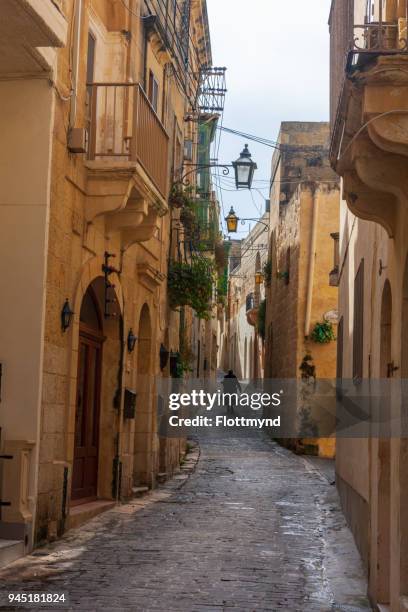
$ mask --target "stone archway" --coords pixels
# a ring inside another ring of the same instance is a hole
[[[104,317],[105,282],[103,277],[98,276],[89,283],[81,299],[77,324],[74,330],[78,350],[74,352],[76,356],[76,386],[71,428],[73,441],[71,453],[72,459],[71,505],[81,504],[99,498],[108,499],[116,496],[112,481],[112,468],[115,457],[115,434],[119,429],[119,421],[118,412],[114,410],[116,396],[120,387],[119,379],[122,344],[120,333],[121,309],[115,293],[109,296],[113,317]]]
[[[408,598],[408,438],[406,433],[408,430],[408,407],[405,400],[408,389],[408,277],[408,255],[405,262],[402,292],[401,333],[401,367],[402,389],[401,414],[402,436],[400,440],[399,463],[399,477],[400,489],[399,510],[400,540],[400,594]]]
[[[261,259],[259,251],[258,251],[256,255],[255,263],[254,278],[255,285],[254,285],[255,307],[259,307],[261,291],[260,293],[260,284],[257,283],[255,279],[256,279],[256,274],[261,272],[262,271],[261,264]]]
[[[246,379],[248,378],[247,374],[248,360],[248,348],[247,337],[245,337],[244,346],[244,361],[243,378]]]
[[[391,517],[391,446],[389,437],[386,437],[386,431],[382,431],[376,445],[376,460],[377,466],[376,475],[377,485],[376,516],[377,528],[375,529],[376,565],[377,574],[375,600],[379,603],[386,604],[390,603],[390,585],[391,539],[390,535]],[[392,308],[392,296],[390,282],[386,280],[383,288],[381,308],[380,353],[380,378],[385,379],[390,377]],[[382,404],[382,412],[389,411],[390,406]]]
[[[386,280],[383,289],[381,311],[381,324],[380,347],[380,378],[388,378],[390,374],[389,367],[392,359],[391,356],[391,335],[392,313],[392,298],[390,281]]]
[[[138,329],[137,376],[137,403],[135,423],[134,456],[134,466],[133,479],[135,485],[153,485],[153,445],[154,423],[152,404],[153,398],[152,387],[153,379],[151,371],[152,353],[152,329],[150,311],[146,302],[142,308],[140,313]]]
[[[248,379],[252,381],[253,381],[254,377],[254,342],[252,337],[250,338],[249,347],[249,374]]]

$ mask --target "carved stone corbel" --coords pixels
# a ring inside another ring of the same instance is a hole
[[[347,164],[343,164],[342,172],[344,180],[344,192],[350,210],[358,217],[379,223],[387,232],[390,237],[394,237],[398,221],[398,208],[407,204],[408,200],[408,184],[407,179],[408,161],[405,157],[387,152],[378,148],[367,134],[361,134],[352,145]]]
[[[396,204],[395,197],[390,194],[382,193],[371,189],[365,184],[361,180],[354,170],[349,170],[343,175],[344,183],[344,196],[347,202],[348,207],[354,215],[362,219],[379,223],[386,231],[390,238],[394,236],[396,219]]]
[[[153,237],[156,230],[158,217],[157,212],[155,209],[150,208],[147,215],[144,218],[142,222],[139,226],[130,228],[122,228],[121,234],[123,250],[126,250],[134,244],[148,241]]]
[[[97,217],[109,213],[117,212],[121,210],[126,206],[131,193],[134,187],[134,168],[129,166],[123,167],[117,166],[115,167],[101,166],[99,162],[87,162],[88,173],[86,187],[86,191],[87,197],[85,215],[88,223],[93,221]]]
[[[114,232],[120,232],[125,250],[134,243],[147,241],[151,239],[157,227],[158,218],[168,213],[168,208],[164,199],[160,199],[157,194],[150,186],[133,164],[105,163],[99,161],[95,162],[87,162],[88,175],[86,189],[87,196],[86,209],[86,219],[89,224],[97,217],[104,214],[106,222],[106,231],[108,235]]]
[[[397,114],[381,117],[368,125],[368,133],[374,144],[381,150],[406,157],[408,157],[408,111],[407,114]]]
[[[106,228],[108,233],[125,230],[137,227],[141,225],[146,217],[148,216],[149,208],[148,202],[144,198],[132,199],[129,198],[127,202],[126,207],[115,213],[107,215],[106,220]]]
[[[143,286],[151,292],[153,292],[160,286],[164,279],[165,275],[159,271],[150,264],[146,262],[137,265],[137,269],[139,281]]]

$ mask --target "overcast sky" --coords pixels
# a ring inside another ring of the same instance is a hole
[[[207,0],[213,52],[213,66],[227,66],[227,94],[223,122],[226,127],[276,140],[281,121],[327,121],[329,116],[329,49],[328,20],[330,0],[285,0]],[[267,181],[270,176],[270,164],[273,150],[249,141],[251,154],[258,165],[254,185],[262,191],[240,191],[223,191],[223,208],[227,212],[232,204],[240,217],[256,217],[263,206],[263,199],[268,196]],[[229,162],[237,158],[245,143],[244,139],[223,133],[218,157],[220,162]],[[224,189],[233,189],[232,180],[221,179]]]

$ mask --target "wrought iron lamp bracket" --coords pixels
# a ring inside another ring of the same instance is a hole
[[[267,231],[269,228],[269,224],[268,224],[261,220],[256,218],[240,218],[239,220],[243,226],[244,225],[245,225],[247,221],[252,221],[260,224],[264,226],[264,230],[262,231]]]
[[[175,185],[181,185],[185,187],[189,187],[191,183],[190,182],[189,177],[193,174],[200,170],[209,170],[213,168],[217,168],[222,169],[222,174],[227,177],[230,173],[230,169],[234,166],[231,164],[194,164],[192,168],[190,164],[189,170],[182,175],[179,179],[175,181]]]

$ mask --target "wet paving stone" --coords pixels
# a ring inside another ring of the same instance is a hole
[[[336,490],[311,464],[269,440],[263,432],[236,429],[204,430],[200,435],[201,456],[195,470],[188,479],[168,483],[147,497],[113,509],[41,550],[41,555],[32,555],[16,562],[0,573],[2,610],[13,609],[4,604],[7,592],[67,592],[69,604],[46,609],[159,611],[174,612],[268,611],[303,612],[358,612],[371,609],[365,596],[366,584],[361,564],[352,539],[340,510]]]

